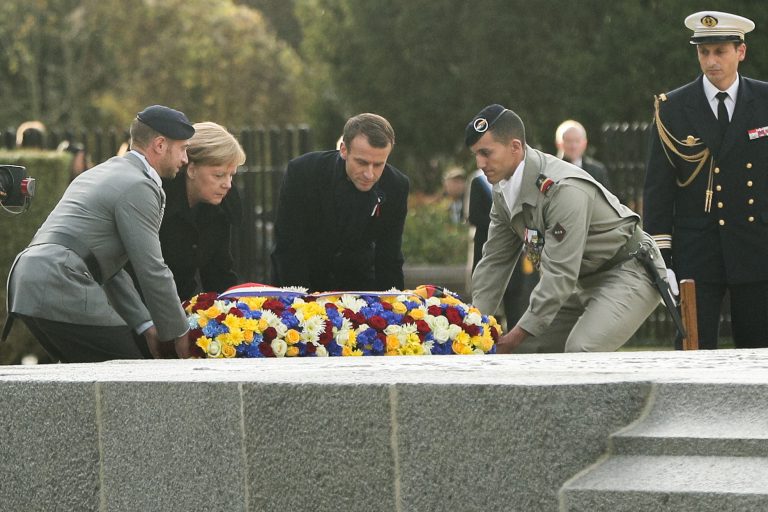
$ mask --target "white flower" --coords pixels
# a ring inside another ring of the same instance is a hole
[[[329,355],[326,348],[323,345],[319,344],[320,345],[316,345],[316,356],[321,357],[328,357]]]
[[[450,330],[446,327],[432,328],[433,333],[433,337],[441,344],[447,342],[450,338]]]
[[[315,316],[303,323],[303,328],[300,337],[303,342],[314,342],[318,341],[320,336],[325,330],[325,323],[321,316]]]
[[[342,294],[339,302],[340,302],[343,307],[349,309],[355,313],[359,312],[361,309],[367,305],[366,301],[353,294]]]
[[[472,312],[467,314],[464,318],[464,323],[468,325],[475,325],[480,326],[482,323],[482,315],[476,312]]]
[[[434,306],[440,306],[441,302],[439,298],[434,296],[429,298],[426,301],[426,305],[427,307]]]
[[[272,350],[276,357],[283,357],[287,350],[288,346],[286,342],[282,339],[275,338],[277,339],[272,340],[271,345]]]
[[[439,329],[447,329],[450,324],[448,320],[445,316],[437,316],[427,315],[425,320],[429,326],[433,331]]]
[[[455,339],[458,334],[462,332],[462,330],[460,326],[453,324],[452,324],[448,327],[449,337],[451,340]]]
[[[188,319],[188,327],[191,329],[195,329],[199,327],[198,323],[199,319],[199,315],[197,313],[193,313],[188,316],[187,321]]]
[[[423,352],[424,355],[432,355],[431,351],[433,347],[434,343],[434,342],[430,340],[431,341],[426,341],[422,344]]]

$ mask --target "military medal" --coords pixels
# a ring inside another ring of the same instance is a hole
[[[768,126],[759,128],[755,128],[747,131],[750,140],[754,140],[759,138],[768,136]]]
[[[544,238],[542,234],[540,234],[538,230],[526,228],[524,235],[524,244],[526,256],[531,263],[537,270],[540,268],[541,258],[541,254],[544,244]]]

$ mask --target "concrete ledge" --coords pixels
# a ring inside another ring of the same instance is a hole
[[[667,422],[663,418],[684,396],[719,396],[746,421],[749,408],[761,406],[748,390],[768,384],[768,350],[743,351],[480,356],[110,362],[95,365],[0,366],[0,483],[0,502],[5,510],[187,511],[192,510],[359,510],[363,511],[450,510],[558,510],[560,487],[585,470],[604,458],[612,434],[636,438],[672,437],[680,415]],[[719,413],[691,406],[683,419],[692,427],[718,424],[725,434],[730,429]],[[578,500],[593,507],[602,499],[615,502],[612,492],[582,492],[573,485],[569,510],[579,510]],[[753,460],[762,475],[762,457]],[[749,434],[751,427],[742,426],[739,435]],[[641,499],[658,500],[652,491]],[[655,429],[663,436],[642,435]]]

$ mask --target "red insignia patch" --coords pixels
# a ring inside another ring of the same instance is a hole
[[[566,235],[566,231],[564,227],[559,223],[557,223],[554,228],[553,231],[553,235],[558,242],[562,241],[565,235]]]
[[[546,193],[551,186],[554,185],[554,181],[548,178],[547,178],[541,183],[540,188],[541,193]]]

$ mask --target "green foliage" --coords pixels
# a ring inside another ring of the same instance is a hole
[[[36,179],[36,194],[28,211],[19,215],[13,215],[0,211],[0,232],[2,240],[0,247],[0,278],[2,282],[0,289],[0,322],[4,322],[6,315],[6,289],[5,285],[10,267],[16,255],[28,245],[37,230],[58,202],[70,180],[71,155],[50,151],[0,151],[0,163],[8,165],[21,165],[26,167],[29,174]],[[0,350],[0,365],[16,362],[26,353],[34,353],[41,359],[45,353],[21,322],[16,322],[10,337]]]
[[[694,0],[642,0],[635,2],[606,2],[602,0],[482,0],[471,2],[460,0],[306,0],[297,2],[297,13],[304,34],[302,54],[315,79],[312,98],[329,107],[328,97],[339,98],[336,104],[342,117],[362,111],[374,111],[390,119],[397,133],[398,146],[393,156],[409,174],[416,188],[430,190],[438,183],[441,170],[429,165],[429,161],[468,160],[470,154],[463,146],[463,128],[475,113],[488,103],[501,103],[518,112],[526,124],[529,144],[553,152],[555,127],[566,118],[578,118],[586,127],[599,156],[599,133],[603,122],[618,120],[650,120],[653,95],[687,83],[700,74],[694,47],[687,42],[691,32],[682,24],[686,15],[705,8],[738,13],[755,19],[758,28],[747,36],[750,51],[742,69],[745,75],[765,79],[768,74],[768,31],[760,20],[764,12],[754,0],[714,0],[705,6]],[[316,132],[316,140],[332,140],[332,136]],[[321,131],[326,128],[313,117],[311,125]]]
[[[463,224],[459,225],[454,224],[450,221],[447,202],[443,201],[430,203],[410,205],[406,221],[403,238],[403,250],[406,263],[411,264],[427,263],[437,265],[466,263],[468,254],[468,244],[469,238],[467,226]]]

